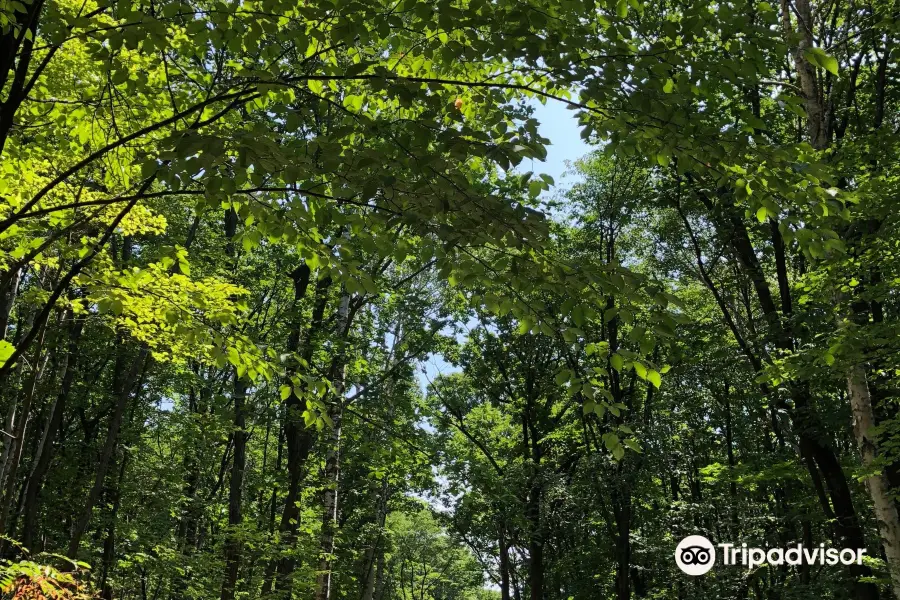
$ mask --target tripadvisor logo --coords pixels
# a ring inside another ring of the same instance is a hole
[[[685,573],[692,576],[697,576],[705,574],[713,567],[716,557],[716,552],[714,546],[707,538],[697,535],[693,535],[685,538],[680,542],[676,548],[675,555],[676,562],[679,568]]]
[[[721,550],[722,564],[726,566],[743,565],[749,570],[766,563],[774,566],[783,565],[817,564],[833,566],[839,563],[844,565],[861,564],[867,549],[845,549],[825,548],[824,544],[811,548],[798,544],[789,548],[748,548],[746,543],[739,545],[728,543],[721,543],[715,546],[707,538],[697,535],[685,537],[676,547],[675,556],[676,563],[683,572],[692,576],[702,575],[710,571],[716,562],[717,556],[716,547]]]

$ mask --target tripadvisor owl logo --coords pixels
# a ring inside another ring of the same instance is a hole
[[[683,539],[676,548],[675,555],[676,563],[681,570],[685,573],[692,576],[697,576],[705,574],[712,568],[715,563],[716,555],[714,546],[707,538],[697,535],[692,535]]]
[[[683,572],[692,576],[703,575],[710,571],[716,562],[716,547],[722,550],[722,565],[727,566],[741,565],[751,570],[763,564],[769,564],[775,566],[786,564],[791,565],[814,564],[833,566],[839,564],[847,565],[862,564],[863,557],[866,553],[866,549],[844,549],[826,548],[824,543],[816,547],[805,547],[801,544],[787,548],[748,548],[747,544],[720,543],[715,547],[705,536],[692,535],[683,539],[677,546],[675,552],[676,563]]]

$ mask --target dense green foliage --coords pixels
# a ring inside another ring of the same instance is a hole
[[[898,352],[900,88],[900,6],[892,2],[797,1],[565,0],[0,0],[0,584],[1,593],[16,598],[415,600],[705,598],[900,600],[900,416]],[[826,546],[869,549],[865,563],[846,566],[770,565],[720,568],[699,579],[681,574],[672,558],[678,540],[689,534],[763,547]],[[578,182],[566,190],[533,171],[548,154],[534,115],[535,102],[563,103],[596,150],[572,166]]]

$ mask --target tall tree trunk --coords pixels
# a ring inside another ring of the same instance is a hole
[[[795,405],[789,414],[798,440],[801,453],[814,481],[817,477],[816,468],[821,471],[836,520],[836,531],[847,548],[865,548],[865,537],[854,506],[847,478],[833,449],[826,443],[821,421],[814,408],[808,383],[793,380],[788,388]],[[743,271],[752,283],[769,329],[769,335],[776,348],[791,354],[796,347],[789,323],[783,323],[767,280],[754,250],[745,224],[731,212],[726,218],[731,230],[731,242]],[[852,563],[848,568],[854,589],[854,597],[858,600],[873,600],[878,598],[878,588],[874,584],[860,581],[860,577],[868,577],[872,574],[868,566]],[[832,509],[823,498],[822,507],[827,516]]]
[[[77,370],[78,350],[85,319],[77,318],[72,323],[68,349],[60,367],[62,372],[60,390],[56,396],[29,475],[25,485],[24,512],[22,535],[22,545],[31,550],[35,538],[42,486],[53,456],[53,446],[61,426],[68,398],[70,394]]]
[[[0,505],[0,535],[5,534],[7,522],[15,494],[17,472],[20,464],[27,431],[27,426],[31,416],[31,410],[36,388],[43,366],[42,358],[44,341],[46,334],[46,327],[42,327],[38,335],[32,363],[32,370],[23,390],[24,396],[21,407],[18,411],[19,417],[13,432],[13,437],[10,441],[9,452],[0,481],[3,481],[2,498]]]
[[[877,473],[866,478],[866,486],[873,503],[886,562],[890,576],[893,596],[900,600],[900,519],[897,502],[891,496],[891,475],[896,476],[899,467],[896,463],[886,465]],[[854,434],[863,464],[871,470],[879,453],[876,441],[870,432],[878,423],[869,384],[866,364],[861,362],[852,366],[847,372],[846,381],[853,417]],[[886,73],[889,50],[886,46],[876,64],[873,132],[877,132],[882,126],[884,120]],[[857,299],[851,306],[851,319],[864,328],[869,322],[869,313],[875,325],[884,321],[883,305],[875,299],[869,302]],[[859,278],[864,282],[876,285],[881,281],[881,271],[876,264],[870,273],[865,273]],[[877,235],[878,223],[877,219],[868,219],[866,233],[872,236]],[[861,294],[863,285],[855,289],[857,294]],[[872,165],[877,168],[877,161],[873,160]],[[860,232],[860,237],[865,238],[864,234]]]
[[[232,399],[233,403],[233,432],[231,437],[233,445],[233,453],[229,481],[228,510],[228,531],[226,536],[224,554],[225,572],[220,596],[221,600],[233,600],[241,564],[241,551],[240,536],[237,530],[242,521],[242,497],[244,473],[246,462],[246,443],[247,437],[245,408],[247,385],[243,380],[240,372],[235,365]],[[239,217],[233,207],[226,210],[224,214],[224,233],[226,240],[225,249],[231,268],[236,270],[238,265],[237,253],[234,243]]]
[[[815,68],[805,56],[805,52],[814,46],[814,23],[810,0],[798,0],[792,5],[790,0],[782,0],[782,23],[787,44],[795,37],[800,41],[792,50],[796,70],[805,101],[807,116],[807,139],[811,146],[818,150],[824,150],[830,143],[825,115],[823,89]],[[797,408],[799,430],[801,449],[811,454],[823,475],[830,494],[839,531],[849,547],[865,548],[865,538],[855,511],[846,478],[832,449],[823,444],[816,432],[806,394],[800,393],[805,405],[795,401]],[[859,600],[878,598],[878,589],[874,584],[861,583],[859,579],[870,574],[869,568],[853,564],[849,569],[854,580],[855,595]],[[791,22],[792,13],[796,16],[798,23],[796,32]],[[848,379],[848,388],[855,388],[853,374]],[[869,411],[871,416],[871,402],[868,398]],[[892,568],[892,580],[896,571]]]
[[[315,595],[315,600],[330,600],[332,596],[333,562],[339,505],[340,461],[341,430],[344,404],[344,391],[346,372],[346,338],[349,327],[349,294],[343,293],[337,315],[337,330],[339,337],[339,349],[332,366],[333,380],[333,401],[327,413],[331,421],[331,433],[329,437],[324,476],[325,486],[323,497],[324,510],[320,538],[320,558]]]
[[[363,580],[361,600],[373,600],[375,591],[376,569],[376,564],[379,558],[384,552],[383,544],[384,536],[384,529],[387,513],[390,491],[388,478],[384,477],[378,496],[376,507],[375,523],[377,528],[377,534],[365,552],[363,560]]]
[[[826,130],[825,110],[820,82],[818,80],[815,67],[805,58],[805,51],[814,47],[813,33],[814,25],[810,0],[781,0],[782,25],[786,43],[790,45],[795,67],[804,98],[807,115],[807,137],[810,144],[817,149],[824,149],[829,143]],[[798,18],[798,24],[796,31],[791,21],[792,14]],[[799,40],[797,44],[793,45],[794,38]]]
[[[292,387],[285,404],[285,438],[287,449],[288,486],[279,527],[281,541],[287,548],[292,548],[296,541],[300,515],[299,505],[300,495],[300,485],[303,479],[307,462],[313,443],[313,432],[305,426],[302,414],[305,409],[305,401],[299,396],[290,380],[286,383]],[[301,348],[301,309],[300,302],[305,296],[311,276],[310,269],[304,264],[291,274],[294,286],[294,303],[291,328],[287,348],[289,352],[300,352],[300,357],[308,366],[312,359],[316,339],[323,325],[324,314],[328,301],[328,291],[331,285],[329,277],[317,280],[311,321]],[[265,591],[270,593],[276,586],[280,593],[278,597],[289,597],[296,561],[290,552],[270,565],[266,576]],[[296,368],[303,368],[301,363]]]
[[[893,595],[900,600],[900,519],[894,502],[891,497],[890,486],[884,473],[880,472],[866,477],[866,485],[873,502],[890,577]],[[853,428],[864,466],[870,470],[875,468],[876,447],[870,433],[875,426],[875,419],[864,366],[856,365],[850,369],[848,377],[848,388],[853,414]]]
[[[385,580],[384,574],[386,561],[385,557],[385,553],[383,550],[377,553],[377,563],[375,575],[374,596],[373,600],[384,600]]]
[[[233,433],[234,449],[229,485],[228,518],[229,532],[225,543],[225,557],[226,569],[220,599],[225,600],[234,600],[241,560],[241,553],[240,534],[236,531],[242,521],[242,497],[244,473],[246,464],[246,443],[247,439],[246,422],[246,399],[247,385],[237,373],[235,373],[233,397],[234,407],[234,429]]]
[[[382,481],[377,496],[374,522],[377,529],[374,538],[368,546],[363,557],[363,571],[362,600],[373,600],[375,589],[375,565],[378,556],[383,555],[384,551],[383,543],[385,526],[391,490],[390,489],[389,478],[386,474]],[[383,345],[387,357],[384,367],[385,371],[389,373],[392,367],[400,339],[401,324],[398,319],[393,331],[390,351]],[[395,403],[392,398],[394,378],[388,377],[381,395],[382,401],[388,403],[387,423],[393,423],[395,412]],[[392,450],[390,455],[392,462],[396,456]],[[389,444],[391,440],[387,439],[385,443]]]
[[[201,478],[201,462],[198,456],[201,444],[196,442],[185,449],[182,463],[185,474],[182,488],[184,501],[180,515],[177,534],[178,548],[185,564],[189,564],[189,558],[198,550],[198,525],[202,509],[198,495]],[[188,411],[192,417],[202,419],[207,412],[212,395],[208,378],[204,376],[203,371],[198,364],[192,370],[197,383],[191,385],[188,397]],[[184,596],[184,592],[191,574],[189,569],[184,569],[173,582],[171,596],[172,600],[181,600]]]
[[[725,410],[725,431],[729,472],[729,494],[731,502],[731,527],[733,535],[737,534],[739,529],[738,512],[736,475],[735,472],[736,464],[734,450],[734,436],[732,418],[732,412],[730,392],[730,386],[726,379],[723,397],[723,407]]]
[[[811,434],[802,416],[796,425],[801,450],[801,454],[811,456],[822,474],[833,508],[833,512],[836,520],[835,529],[845,548],[866,548],[865,536],[855,510],[847,479],[833,450]],[[871,583],[860,581],[861,577],[871,577],[871,571],[867,565],[857,565],[855,562],[848,566],[851,577],[854,597],[858,600],[876,600],[879,596],[878,587]],[[800,431],[806,431],[801,436]]]
[[[94,482],[79,518],[72,532],[67,554],[71,558],[76,559],[82,537],[90,523],[93,513],[93,509],[100,497],[111,461],[117,445],[120,430],[124,415],[133,392],[138,393],[139,389],[135,390],[135,385],[139,380],[140,375],[147,369],[150,360],[149,350],[146,346],[142,346],[127,375],[119,378],[120,382],[115,407],[109,423],[107,434],[97,465]]]
[[[529,540],[529,562],[528,583],[530,591],[530,600],[544,600],[544,542],[543,527],[541,515],[541,504],[543,489],[540,479],[540,462],[541,456],[539,443],[536,438],[536,434],[532,431],[530,436],[526,436],[525,441],[526,449],[531,436],[531,458],[533,471],[526,506],[526,517],[530,525]],[[528,430],[529,418],[524,419],[524,429]]]
[[[116,484],[111,491],[113,502],[105,537],[104,542],[100,583],[101,596],[102,600],[113,600],[113,591],[109,581],[109,577],[112,570],[115,558],[115,540],[118,515],[121,504],[121,495],[128,459],[128,452],[124,450]]]
[[[500,586],[501,600],[510,600],[510,561],[509,544],[507,540],[505,522],[501,526],[501,530],[498,542],[499,552]]]
[[[532,535],[529,545],[529,578],[530,600],[544,600],[543,590],[544,584],[544,563],[543,559],[544,545],[540,532]]]
[[[616,600],[631,600],[631,582],[630,578],[631,566],[631,553],[630,536],[632,512],[630,491],[627,489],[617,492],[614,486],[613,501],[617,532],[616,556],[617,560],[615,575],[616,579]],[[620,469],[619,481],[613,483],[613,486],[619,485],[628,486],[624,469]]]

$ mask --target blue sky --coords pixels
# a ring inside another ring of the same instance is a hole
[[[556,183],[556,190],[571,186],[572,178],[563,179],[562,175],[566,170],[565,161],[573,161],[590,152],[590,147],[580,138],[580,130],[573,111],[569,110],[560,102],[549,100],[545,106],[536,101],[531,103],[536,109],[535,116],[540,123],[539,132],[544,137],[550,139],[551,145],[547,147],[548,152],[546,162],[534,161],[533,166],[528,168],[536,173],[545,173],[553,177]]]

